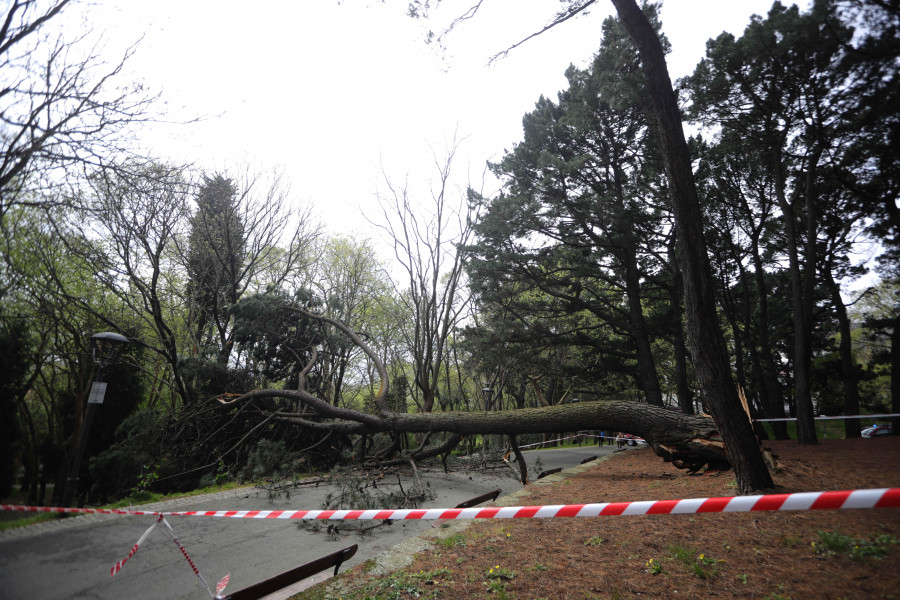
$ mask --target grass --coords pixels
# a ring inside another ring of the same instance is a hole
[[[881,535],[872,540],[851,537],[838,531],[818,531],[818,542],[812,542],[811,547],[816,554],[822,556],[835,556],[846,555],[856,562],[864,562],[870,559],[882,559],[893,551],[893,546],[900,544],[900,540],[887,535]]]
[[[0,521],[0,531],[2,531],[33,525],[39,523],[58,519],[62,517],[62,513],[41,513],[17,519]]]
[[[163,494],[148,492],[144,492],[126,497],[114,503],[102,506],[101,508],[111,509],[122,508],[127,508],[139,504],[145,504],[158,502],[173,499],[197,496],[206,494],[252,486],[252,483],[246,483],[230,482],[225,484],[208,486],[187,492],[183,492],[168,494]]]

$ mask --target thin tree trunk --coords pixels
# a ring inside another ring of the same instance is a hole
[[[828,268],[822,273],[831,292],[832,300],[839,325],[840,337],[839,353],[841,364],[841,373],[844,386],[844,402],[843,411],[844,415],[859,415],[859,395],[857,370],[852,352],[851,326],[847,311],[840,294],[840,285],[835,281],[831,272]],[[844,419],[845,438],[859,438],[861,434],[860,422],[856,419]]]
[[[675,363],[676,392],[679,406],[684,414],[694,414],[694,398],[688,382],[687,355],[683,325],[683,313],[681,303],[683,295],[683,281],[676,251],[675,237],[674,236],[668,250],[669,258],[672,271],[672,285],[670,289],[671,324],[673,332],[673,348]]]
[[[784,399],[778,379],[778,371],[775,364],[770,340],[768,302],[768,287],[766,283],[763,265],[759,250],[758,234],[753,240],[751,248],[757,289],[759,351],[761,356],[763,375],[763,384],[766,389],[766,416],[770,418],[785,418]],[[789,439],[785,422],[773,422],[772,427],[776,439],[781,440]]]

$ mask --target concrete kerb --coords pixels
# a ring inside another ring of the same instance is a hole
[[[374,564],[366,573],[378,576],[388,575],[411,565],[417,554],[434,549],[436,540],[443,539],[462,532],[472,524],[473,519],[459,520],[436,521],[431,530],[396,545],[373,558]],[[523,500],[536,488],[554,485],[590,469],[616,455],[613,453],[590,462],[568,468],[558,473],[547,476],[493,502],[493,506],[516,506],[526,504]],[[345,586],[344,578],[339,577],[327,584],[328,594],[340,596]]]

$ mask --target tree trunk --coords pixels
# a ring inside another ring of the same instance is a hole
[[[810,335],[808,333],[803,296],[803,281],[799,261],[799,247],[795,211],[787,199],[785,191],[785,175],[780,152],[772,152],[772,162],[775,181],[776,196],[783,215],[791,285],[791,302],[793,315],[794,345],[793,373],[794,379],[794,406],[797,419],[797,431],[798,439],[801,444],[813,444],[817,443],[812,412],[810,375],[811,365]]]
[[[891,348],[890,352],[891,360],[891,382],[890,386],[892,398],[891,411],[894,414],[900,414],[900,314],[893,319],[893,324],[891,338]],[[900,417],[895,417],[892,419],[893,435],[900,435]]]
[[[841,364],[841,373],[844,386],[844,398],[843,415],[859,415],[859,406],[858,371],[852,354],[851,324],[840,293],[840,285],[835,281],[831,272],[828,270],[823,273],[832,296],[832,301],[838,321],[840,334],[839,352]],[[846,438],[859,438],[861,434],[860,422],[856,419],[846,419],[844,422]]]
[[[805,444],[817,444],[817,437],[814,420],[815,416],[812,402],[811,383],[812,337],[814,304],[814,295],[817,266],[816,179],[817,165],[822,152],[821,145],[817,143],[807,162],[804,193],[805,205],[806,252],[803,276],[803,291],[801,298],[803,309],[802,314],[804,327],[802,334],[805,353],[802,358],[806,372],[805,390],[801,396],[798,391],[797,404],[797,421],[798,441]]]
[[[688,383],[687,354],[685,343],[683,325],[683,313],[681,305],[681,299],[683,295],[683,281],[676,251],[675,237],[669,246],[668,253],[672,271],[672,285],[670,289],[671,325],[673,332],[673,349],[675,365],[676,392],[680,409],[686,414],[694,414],[693,395]]]
[[[334,406],[303,391],[277,389],[253,390],[236,401],[248,401],[265,398],[302,399],[311,408],[332,421],[313,421],[286,413],[275,415],[277,420],[315,429],[330,430],[345,434],[397,433],[422,433],[445,432],[460,436],[559,433],[594,429],[632,433],[645,439],[658,455],[682,468],[699,468],[705,464],[728,465],[730,456],[714,421],[705,416],[687,415],[664,408],[623,400],[590,401],[536,408],[492,412],[388,413],[377,416]],[[422,449],[420,457],[435,455],[431,450]],[[741,419],[749,428],[749,422],[742,410]]]
[[[636,250],[632,244],[623,249],[625,265],[626,293],[629,310],[630,327],[630,335],[636,347],[639,384],[644,393],[647,403],[656,406],[663,406],[662,394],[646,322],[644,317],[640,291],[640,282],[637,263]]]
[[[759,247],[759,233],[752,238],[752,255],[757,289],[758,313],[758,325],[759,351],[762,359],[763,383],[766,390],[766,416],[770,418],[785,418],[784,399],[778,379],[778,371],[776,367],[772,351],[772,345],[770,339],[768,305],[768,287],[765,280],[765,273]],[[776,439],[781,440],[789,439],[785,422],[773,422],[772,426]]]
[[[647,81],[652,115],[667,173],[680,248],[685,288],[685,308],[688,338],[696,373],[719,432],[724,440],[734,469],[739,490],[744,493],[772,487],[773,483],[750,423],[744,412],[734,385],[723,337],[716,318],[715,292],[703,235],[703,221],[692,171],[690,157],[682,127],[680,112],[668,72],[661,43],[656,33],[634,0],[612,0],[624,26],[638,47]]]

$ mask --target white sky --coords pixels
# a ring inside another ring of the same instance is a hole
[[[447,39],[446,56],[423,42],[426,29],[435,29],[464,12],[475,0],[444,0],[431,22],[414,21],[405,15],[406,0],[257,0],[253,2],[226,0],[95,0],[87,19],[106,35],[108,50],[145,36],[129,67],[136,78],[162,93],[172,120],[206,116],[201,124],[149,127],[144,138],[159,154],[216,171],[249,163],[258,169],[281,168],[288,175],[296,201],[311,203],[329,232],[373,237],[360,213],[373,208],[382,166],[392,179],[416,182],[434,178],[430,148],[441,154],[455,133],[464,138],[455,168],[459,186],[479,180],[486,160],[496,159],[521,138],[521,120],[541,94],[552,97],[567,85],[563,73],[569,64],[586,67],[600,43],[600,25],[613,8],[611,2],[600,2],[588,16],[572,20],[512,51],[508,57],[488,67],[487,58],[541,28],[561,5],[559,0],[485,0],[479,15],[458,27]],[[771,0],[666,0],[662,10],[663,28],[674,49],[668,60],[673,79],[688,74],[704,54],[706,40],[726,30],[740,35],[753,13],[766,14]]]

